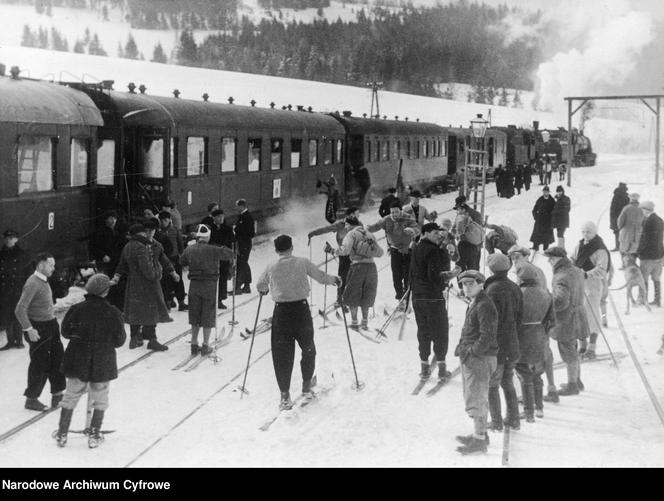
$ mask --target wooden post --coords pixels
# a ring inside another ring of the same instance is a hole
[[[658,97],[656,100],[656,132],[655,149],[656,147],[655,157],[656,161],[655,166],[655,185],[658,185],[659,180],[660,160],[660,109],[661,99]]]
[[[568,146],[567,144],[568,151],[568,161],[567,182],[567,186],[571,187],[572,170],[574,158],[573,133],[572,135],[572,99],[568,99]]]

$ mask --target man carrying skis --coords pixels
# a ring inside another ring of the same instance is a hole
[[[498,313],[493,303],[483,290],[484,277],[478,270],[466,270],[459,277],[465,296],[471,299],[462,329],[459,343],[454,354],[460,357],[465,409],[474,422],[474,431],[471,435],[455,437],[462,445],[456,450],[464,455],[486,453],[489,442],[487,426],[489,381],[497,366],[498,343],[496,338],[498,326]]]
[[[182,267],[188,267],[190,283],[189,294],[189,322],[192,327],[191,354],[195,355],[199,353],[203,356],[209,355],[213,351],[209,344],[211,329],[216,326],[216,310],[215,306],[217,282],[220,274],[220,261],[231,261],[234,252],[228,247],[209,244],[211,231],[207,225],[199,224],[196,230],[196,243],[186,248],[181,259]],[[198,341],[198,334],[201,326],[203,330],[203,345],[199,348]]]
[[[101,428],[105,411],[108,407],[108,400],[110,381],[118,377],[116,349],[122,346],[127,339],[121,312],[105,300],[110,288],[110,280],[107,275],[100,273],[90,277],[85,286],[87,292],[84,302],[73,305],[68,311],[62,322],[62,336],[70,340],[64,355],[62,369],[67,379],[67,385],[61,404],[61,412],[59,426],[55,438],[59,447],[65,447],[67,440],[67,435],[75,407],[82,396],[89,391],[93,410],[88,441],[89,448],[96,448],[103,439]]]
[[[341,281],[340,277],[326,274],[305,258],[293,256],[293,248],[291,236],[281,235],[274,240],[275,250],[279,257],[277,261],[269,265],[259,278],[256,287],[260,294],[264,295],[270,292],[275,305],[272,317],[271,339],[272,355],[276,378],[281,393],[280,410],[289,410],[293,405],[289,392],[295,352],[295,340],[301,348],[302,356],[300,364],[303,378],[302,391],[305,398],[312,398],[312,379],[315,369],[315,349],[313,324],[307,298],[309,294],[309,276],[321,284],[340,285]]]
[[[422,228],[422,237],[419,242],[414,248],[410,266],[412,298],[416,321],[418,328],[417,334],[421,367],[420,376],[422,380],[428,379],[432,371],[428,361],[432,343],[438,367],[438,377],[440,381],[451,375],[446,368],[445,358],[448,350],[448,317],[443,292],[450,268],[450,261],[446,250],[439,247],[441,239],[440,229],[436,223],[425,223]]]

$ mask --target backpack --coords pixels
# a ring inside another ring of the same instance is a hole
[[[352,250],[360,257],[370,258],[379,257],[383,254],[377,242],[364,228],[361,228],[356,231],[362,236],[356,240]]]
[[[482,242],[482,227],[472,219],[473,218],[468,217],[468,222],[465,228],[463,235],[466,241],[467,241],[473,245],[480,245]]]

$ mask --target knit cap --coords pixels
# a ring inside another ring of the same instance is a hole
[[[109,290],[110,286],[110,280],[108,276],[102,273],[98,273],[91,276],[88,280],[85,286],[86,291],[91,295],[102,296]]]
[[[490,255],[487,260],[488,265],[490,270],[494,273],[503,271],[507,271],[511,268],[511,263],[510,259],[506,256],[502,254],[495,253]]]

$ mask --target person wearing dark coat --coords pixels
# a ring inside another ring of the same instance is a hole
[[[154,239],[158,241],[164,248],[164,252],[172,264],[176,272],[180,277],[182,274],[182,267],[180,264],[180,259],[184,249],[184,243],[181,232],[174,227],[170,212],[163,211],[158,214],[159,222],[159,227],[155,234]],[[162,278],[162,290],[168,306],[171,308],[175,307],[175,303],[172,298],[177,298],[179,311],[187,311],[188,307],[185,301],[186,294],[183,282],[181,280],[175,281],[167,275]]]
[[[556,322],[554,327],[550,331],[551,338],[557,341],[560,355],[567,368],[568,384],[562,386],[558,392],[559,396],[577,395],[583,386],[580,379],[580,367],[579,354],[577,348],[577,340],[589,338],[589,325],[584,302],[584,271],[574,265],[567,255],[566,250],[558,247],[553,247],[543,252],[548,259],[553,271],[552,290],[554,310]]]
[[[121,252],[126,242],[125,236],[120,230],[118,226],[118,219],[116,211],[108,211],[104,217],[104,224],[98,228],[95,234],[92,251],[92,256],[95,260],[96,266],[98,271],[106,274],[107,276],[112,277],[120,257]]]
[[[623,208],[629,204],[629,198],[627,193],[628,189],[626,184],[621,181],[616,189],[614,189],[613,196],[610,207],[610,229],[613,231],[615,239],[615,248],[610,252],[615,252],[619,251],[620,244],[619,239],[620,228],[618,227],[617,220]]]
[[[225,215],[222,209],[218,209],[212,212],[213,220],[211,228],[211,235],[209,241],[210,245],[226,247],[233,249],[236,241],[234,232],[232,227],[225,223]],[[218,304],[218,309],[227,309],[226,305],[222,302],[228,298],[228,281],[231,272],[232,260],[221,260],[219,264]]]
[[[420,379],[427,380],[430,376],[433,363],[429,364],[429,358],[432,343],[438,370],[438,379],[442,380],[451,375],[447,370],[445,360],[448,349],[448,317],[443,292],[445,281],[444,273],[450,271],[450,261],[447,252],[439,247],[441,239],[440,229],[436,223],[425,223],[422,228],[422,236],[419,242],[415,245],[410,262],[410,269],[412,298],[417,326],[418,347],[421,365]]]
[[[465,294],[471,301],[467,310],[458,345],[454,354],[460,358],[465,410],[474,422],[474,433],[466,436],[457,436],[456,440],[464,444],[456,449],[462,454],[486,453],[489,442],[487,427],[489,381],[496,368],[496,356],[499,350],[496,338],[498,326],[498,312],[493,302],[483,290],[484,277],[478,270],[466,270],[458,276]]]
[[[506,198],[510,198],[514,196],[514,167],[511,165],[507,165],[504,172],[502,176],[502,197]]]
[[[214,202],[210,202],[207,206],[208,215],[203,218],[200,223],[200,224],[204,224],[208,226],[209,227],[211,227],[213,223],[213,218],[212,213],[216,210],[220,208],[218,203]]]
[[[533,169],[532,165],[528,164],[524,164],[523,167],[524,168],[523,173],[524,186],[526,191],[529,191],[532,181],[532,171]]]
[[[1,351],[13,348],[24,348],[21,327],[15,315],[14,311],[21,295],[24,284],[31,271],[31,266],[28,255],[18,244],[18,233],[13,230],[4,231],[4,244],[0,252],[0,325],[5,327],[7,342],[0,350]]]
[[[398,202],[400,203],[399,199],[396,195],[396,188],[388,188],[388,195],[382,199],[380,206],[378,210],[380,217],[387,217],[390,213],[390,209],[392,206],[393,202]]]
[[[523,298],[523,314],[522,321],[518,328],[518,335],[520,356],[516,367],[521,383],[526,422],[534,422],[535,416],[543,418],[543,382],[541,376],[545,369],[548,347],[548,332],[555,323],[552,295],[547,290],[539,286],[538,282],[539,278],[534,268],[528,267],[520,269],[517,273]]]
[[[552,213],[552,225],[556,230],[557,242],[557,246],[564,248],[565,244],[564,235],[565,231],[569,226],[569,214],[571,210],[571,202],[570,198],[566,196],[562,184],[556,187],[555,204]]]
[[[543,195],[537,200],[532,212],[534,220],[534,227],[530,239],[533,244],[533,250],[537,252],[541,244],[544,251],[548,248],[550,244],[554,242],[552,219],[552,213],[555,206],[555,201],[550,195],[550,191],[548,186],[544,186],[543,190]]]
[[[516,190],[518,195],[520,195],[524,184],[524,180],[523,177],[524,173],[524,169],[522,165],[517,165],[515,170],[514,183],[514,187]]]
[[[502,189],[503,177],[505,173],[505,171],[501,164],[499,164],[497,168],[494,171],[494,179],[496,187],[496,189],[498,197],[502,197]]]
[[[639,205],[644,215],[643,226],[639,243],[637,254],[640,260],[640,269],[643,276],[646,288],[644,301],[647,302],[649,278],[652,278],[654,286],[654,300],[649,304],[657,307],[661,307],[661,284],[662,262],[664,255],[663,233],[664,229],[664,224],[662,220],[654,211],[654,203],[651,201],[645,201]]]
[[[158,351],[166,351],[168,347],[158,342],[156,332],[156,323],[172,322],[165,303],[160,282],[164,270],[171,275],[174,280],[179,280],[178,276],[169,260],[165,256],[161,244],[152,240],[156,227],[156,222],[146,221],[152,228],[148,229],[142,224],[138,223],[131,226],[129,230],[130,240],[124,248],[111,285],[117,285],[123,275],[127,277],[127,284],[125,294],[124,319],[130,326],[130,349],[142,346],[144,339],[149,339],[147,349]]]
[[[514,372],[515,366],[519,359],[519,346],[517,329],[521,322],[523,314],[523,299],[521,291],[517,285],[507,278],[507,273],[512,264],[507,256],[500,254],[492,254],[487,258],[487,263],[493,275],[486,280],[484,287],[486,294],[493,302],[498,313],[498,320],[497,341],[499,349],[497,356],[497,367],[491,377],[489,385],[489,408],[492,421],[490,428],[496,431],[501,431],[504,425],[514,429],[519,429],[520,425],[517,395],[513,383]],[[503,388],[507,410],[507,415],[503,424],[499,387]]]
[[[62,364],[62,371],[67,379],[67,385],[61,404],[61,412],[59,426],[55,439],[60,447],[64,447],[67,441],[67,435],[75,407],[82,396],[89,391],[89,397],[92,402],[93,413],[90,425],[89,446],[94,449],[102,439],[101,428],[105,411],[108,407],[108,400],[110,381],[118,377],[116,349],[122,346],[127,339],[121,313],[118,309],[108,303],[105,298],[109,292],[110,280],[106,274],[98,273],[89,278],[85,287],[87,292],[84,302],[73,305],[66,314],[62,323],[62,336],[70,340],[65,352]]]
[[[249,258],[252,247],[252,240],[255,235],[255,226],[254,219],[247,207],[247,202],[243,199],[239,199],[236,203],[237,209],[240,213],[234,229],[237,242],[237,261],[236,280],[234,294],[251,293],[250,285],[252,281],[251,269],[249,265]]]

